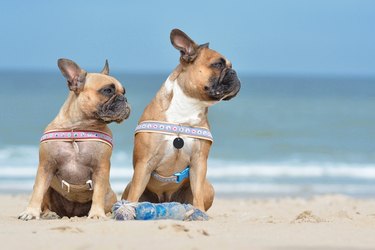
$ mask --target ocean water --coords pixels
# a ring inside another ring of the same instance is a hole
[[[281,195],[304,196],[319,194],[336,193],[364,197],[375,197],[375,79],[367,78],[319,77],[262,76],[240,75],[242,88],[238,96],[230,101],[217,104],[209,109],[209,118],[214,139],[209,158],[208,175],[218,195],[239,196],[277,196]],[[0,72],[0,192],[14,193],[19,192],[31,192],[38,163],[38,143],[45,126],[56,116],[68,93],[65,81],[58,71],[54,72],[20,72],[14,71]],[[114,133],[115,145],[112,159],[111,184],[115,191],[122,192],[132,175],[132,163],[133,131],[143,110],[167,77],[168,73],[152,74],[137,74],[114,72],[113,75],[123,83],[127,92],[126,96],[132,107],[130,118],[123,123],[110,125]]]

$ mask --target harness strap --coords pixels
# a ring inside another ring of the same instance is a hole
[[[153,177],[159,181],[161,182],[172,183],[179,183],[183,181],[185,179],[189,177],[190,166],[187,166],[183,171],[173,174],[172,176],[166,177],[160,175],[155,171],[152,172],[151,175]]]
[[[54,175],[54,177],[52,178],[50,186],[57,192],[65,198],[70,201],[75,202],[85,203],[91,201],[92,199],[93,191],[93,187],[92,180],[88,180],[85,184],[79,185],[75,184],[71,184],[57,176],[58,175]]]
[[[174,135],[179,135],[177,136],[183,135],[194,138],[206,140],[213,142],[213,137],[209,129],[201,127],[186,126],[179,124],[170,123],[155,121],[144,121],[139,123],[135,130],[135,134],[142,132],[150,132],[167,134]]]
[[[113,138],[108,134],[100,131],[90,130],[73,130],[65,131],[55,130],[45,131],[44,133],[40,140],[40,144],[49,141],[97,141],[102,142],[106,144],[112,148],[113,146]]]

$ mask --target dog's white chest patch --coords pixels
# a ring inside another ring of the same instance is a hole
[[[193,138],[185,137],[180,137],[183,139],[184,143],[183,147],[179,149],[176,149],[173,145],[173,143],[174,139],[178,136],[165,135],[165,139],[167,147],[165,148],[163,160],[161,162],[160,166],[165,166],[169,168],[177,168],[176,171],[181,170],[189,164],[191,156],[193,153],[194,144],[195,144],[197,139]]]
[[[176,80],[172,81],[168,78],[166,81],[164,86],[167,93],[172,94],[172,98],[168,108],[165,113],[166,117],[166,122],[185,125],[196,126],[201,123],[202,119],[205,117],[206,109],[213,104],[187,96]],[[164,139],[166,142],[166,147],[164,148],[163,157],[159,165],[160,168],[166,170],[166,172],[170,171],[174,172],[183,170],[190,163],[192,155],[196,152],[198,144],[197,145],[199,139],[194,138],[183,135],[180,136],[184,142],[183,148],[178,149],[174,147],[173,142],[180,135],[176,134],[177,135],[165,135]]]
[[[178,84],[177,80],[171,82],[168,78],[165,84],[166,89],[169,93],[173,91],[173,96],[169,107],[166,112],[166,118],[168,122],[186,124],[195,125],[199,123],[207,107],[208,106],[206,102],[187,96]]]

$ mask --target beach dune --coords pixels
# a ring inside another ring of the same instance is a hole
[[[156,249],[375,249],[375,199],[356,199],[340,195],[328,195],[309,198],[273,198],[237,199],[217,198],[208,213],[211,219],[207,221],[186,222],[169,220],[153,221],[133,221],[93,220],[85,218],[42,219],[37,221],[22,221],[17,219],[18,214],[26,207],[29,197],[25,195],[8,195],[2,194],[0,198],[1,207],[0,218],[0,240],[2,249]]]

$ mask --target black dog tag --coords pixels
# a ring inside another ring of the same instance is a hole
[[[175,138],[173,142],[173,146],[177,149],[181,149],[184,145],[184,140],[182,138],[178,137],[176,138]]]

